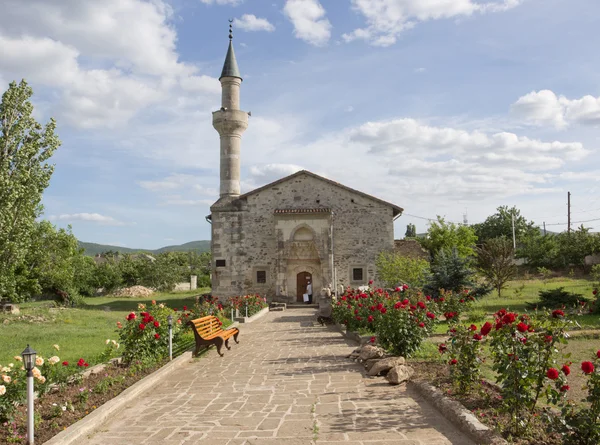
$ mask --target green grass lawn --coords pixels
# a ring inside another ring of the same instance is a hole
[[[207,289],[169,294],[157,294],[149,298],[105,297],[86,298],[84,308],[52,308],[52,301],[43,301],[20,304],[21,315],[26,319],[19,319],[13,315],[0,315],[0,364],[4,365],[14,361],[13,357],[20,354],[28,344],[45,357],[57,355],[63,360],[73,362],[82,357],[91,364],[95,363],[96,357],[105,349],[105,339],[118,339],[116,321],[124,322],[125,316],[132,311],[136,311],[139,303],[150,304],[152,300],[166,303],[169,307],[181,309],[185,305],[191,306],[195,302],[194,296],[208,291]],[[61,347],[58,352],[53,349],[55,343]]]
[[[580,294],[588,300],[592,300],[593,282],[585,279],[558,278],[554,278],[544,281],[538,279],[528,280],[515,280],[508,283],[506,288],[502,290],[500,299],[495,291],[487,296],[482,298],[473,305],[474,310],[482,310],[489,314],[492,314],[500,309],[505,308],[520,312],[524,311],[528,302],[535,302],[539,300],[539,291],[559,288],[564,287],[566,291]]]

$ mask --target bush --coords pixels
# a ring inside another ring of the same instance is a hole
[[[471,390],[480,380],[480,366],[482,362],[482,351],[481,342],[489,333],[491,329],[491,323],[487,322],[478,333],[476,325],[472,324],[468,326],[465,325],[455,324],[449,331],[450,336],[448,349],[449,357],[450,373],[454,386],[459,394],[464,394]],[[443,353],[446,351],[445,345],[440,345],[440,352]]]
[[[572,403],[566,402],[562,403],[561,416],[553,418],[563,436],[563,444],[568,445],[595,445],[600,443],[600,373],[598,372],[600,365],[600,350],[590,360],[581,364],[581,370],[589,377],[586,386],[588,393],[587,397],[582,401],[588,403],[577,409]]]
[[[570,371],[567,364],[562,367],[556,365],[557,347],[559,343],[566,344],[565,334],[567,326],[571,323],[562,310],[556,310],[551,313],[543,313],[533,317],[508,312],[503,309],[495,314],[495,328],[491,333],[490,349],[493,361],[493,369],[497,374],[496,382],[500,385],[502,398],[501,410],[511,416],[508,428],[509,433],[519,437],[526,432],[534,414],[540,396],[544,395],[548,403],[557,403],[566,397],[566,376]]]
[[[407,284],[411,287],[423,287],[430,270],[429,262],[422,259],[414,259],[392,252],[381,252],[378,256],[376,260],[377,275],[386,287],[393,288],[400,284]]]
[[[167,316],[172,315],[177,320],[173,325],[173,340],[175,344],[184,322],[174,311],[163,304],[154,302],[147,308],[144,304],[138,304],[139,314],[132,312],[127,316],[124,324],[118,321],[120,343],[123,348],[123,362],[128,365],[136,361],[147,363],[155,362],[168,356],[168,327]]]
[[[469,266],[469,259],[460,257],[455,248],[453,251],[442,250],[436,255],[434,263],[431,267],[431,274],[428,278],[428,283],[423,289],[425,293],[437,297],[441,289],[454,292],[461,292],[467,289],[472,297],[477,298],[485,295],[491,291],[491,286],[478,284],[475,280],[476,274],[474,270]]]
[[[261,297],[257,294],[253,295],[239,296],[233,297],[229,300],[228,305],[227,311],[231,308],[239,311],[239,316],[246,316],[250,317],[259,312],[263,309],[268,306],[265,298]]]
[[[582,303],[588,303],[587,299],[583,298],[583,295],[566,291],[565,291],[563,286],[552,290],[539,291],[540,301],[535,303],[527,303],[527,305],[530,309],[543,308],[554,308],[577,307]]]

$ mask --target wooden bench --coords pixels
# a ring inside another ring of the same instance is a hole
[[[224,344],[229,351],[230,347],[228,343],[230,338],[232,337],[236,343],[239,343],[237,339],[240,331],[236,328],[232,328],[225,330],[222,329],[220,320],[215,316],[211,315],[192,320],[188,322],[194,333],[196,345],[194,356],[197,356],[201,347],[206,346],[207,348],[211,345],[216,345],[218,354],[222,357],[221,348]]]

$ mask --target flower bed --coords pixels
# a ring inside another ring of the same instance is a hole
[[[228,302],[228,308],[232,308],[235,310],[239,311],[239,316],[251,317],[265,308],[269,306],[268,305],[265,298],[261,297],[257,294],[249,295],[232,297]],[[245,312],[247,307],[247,313]]]

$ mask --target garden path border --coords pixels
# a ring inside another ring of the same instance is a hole
[[[260,311],[253,315],[249,317],[235,317],[236,322],[241,323],[251,323],[262,317],[268,313],[270,308],[267,306]]]
[[[85,437],[93,432],[111,417],[115,415],[121,410],[125,408],[125,405],[135,398],[141,393],[151,388],[173,371],[188,363],[192,358],[192,351],[188,350],[183,353],[154,372],[140,380],[78,421],[68,427],[44,443],[44,445],[68,445],[84,443]],[[235,327],[239,324],[235,322],[227,327]]]
[[[426,383],[408,381],[408,384],[413,388],[436,408],[445,418],[478,443],[488,445],[504,445],[509,443],[490,428],[479,421],[471,411],[464,407],[461,403],[446,396],[439,390],[433,386]],[[355,332],[349,331],[345,331],[341,325],[335,323],[334,329],[338,331],[345,337],[361,345],[365,343],[364,338]]]

